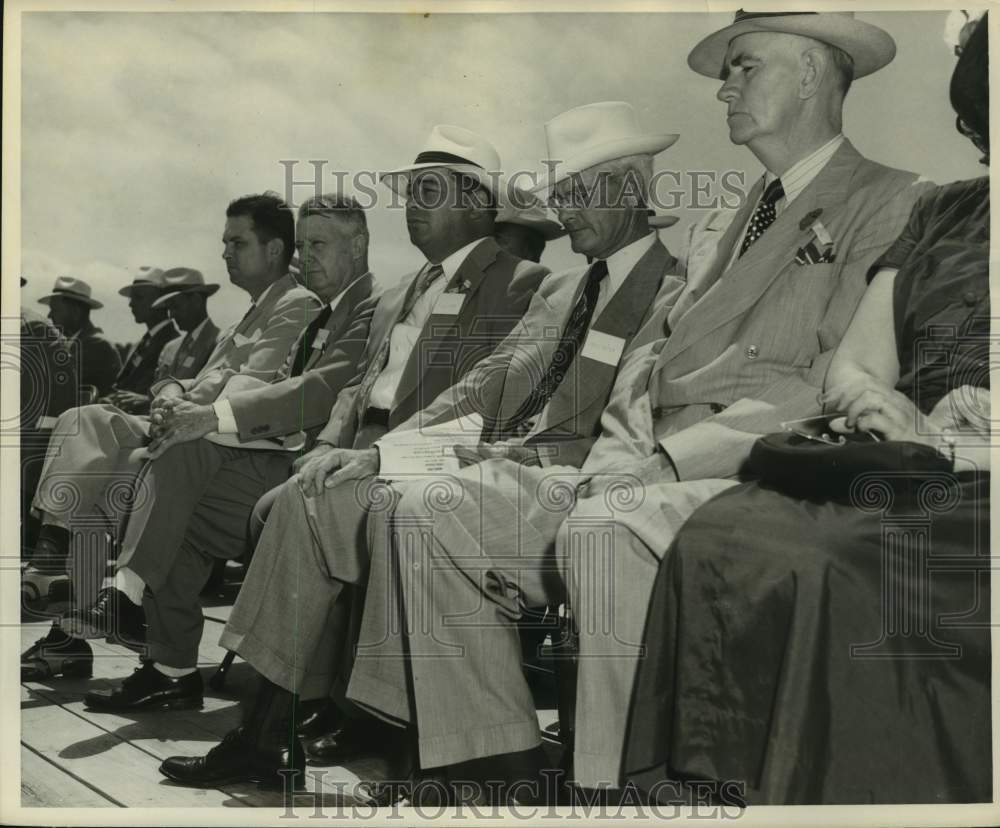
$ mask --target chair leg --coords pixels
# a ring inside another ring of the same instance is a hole
[[[236,656],[235,651],[228,651],[216,671],[208,682],[211,689],[216,691],[220,691],[224,688],[227,676],[230,669]]]

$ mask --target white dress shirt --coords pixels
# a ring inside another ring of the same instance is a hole
[[[394,407],[398,385],[420,333],[431,314],[433,307],[447,286],[473,249],[486,239],[481,238],[473,241],[446,257],[440,264],[444,274],[434,281],[414,304],[407,316],[395,325],[391,331],[388,361],[374,383],[369,397],[369,407],[390,410]],[[424,272],[433,265],[428,262],[420,272]]]
[[[591,318],[591,324],[596,320],[638,262],[654,244],[658,237],[657,230],[651,230],[648,234],[634,241],[610,255],[606,260],[608,275],[601,283],[594,312]]]

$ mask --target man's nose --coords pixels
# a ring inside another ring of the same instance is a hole
[[[728,104],[729,103],[736,98],[737,94],[733,80],[729,79],[723,83],[717,94],[717,98],[721,101]]]

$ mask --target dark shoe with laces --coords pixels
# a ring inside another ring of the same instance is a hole
[[[129,677],[123,680],[119,686],[110,690],[97,690],[87,693],[84,699],[86,705],[93,710],[109,712],[132,712],[150,710],[200,709],[203,704],[203,685],[200,673],[197,671],[179,678],[173,678],[165,675],[155,668],[153,662],[147,661]]]
[[[291,747],[265,749],[254,745],[243,726],[228,733],[220,744],[211,749],[205,756],[197,757],[174,756],[164,760],[159,769],[162,774],[177,783],[191,787],[217,787],[222,785],[255,782],[263,787],[284,789],[289,784],[300,790],[302,786],[305,757],[298,738]]]
[[[90,645],[85,641],[68,636],[59,626],[53,625],[46,636],[37,641],[21,655],[21,681],[42,681],[61,676],[67,678],[82,677],[86,678],[92,675],[93,655]]]
[[[124,645],[136,649],[141,648],[145,641],[145,616],[141,607],[133,603],[119,590],[111,587],[100,590],[97,601],[89,608],[72,610],[61,619],[61,625],[70,636],[84,639],[105,638],[110,642]]]

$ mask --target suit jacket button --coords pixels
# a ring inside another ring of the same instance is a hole
[[[749,345],[745,350],[745,354],[746,358],[751,360],[756,359],[759,355],[759,348],[755,345]]]

